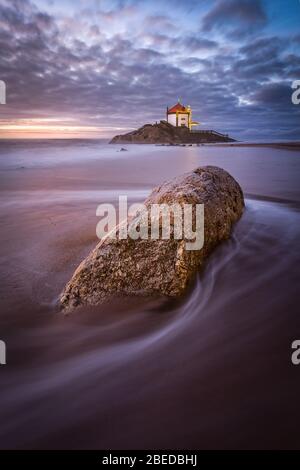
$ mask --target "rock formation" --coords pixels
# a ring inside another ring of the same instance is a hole
[[[163,144],[200,143],[227,142],[234,142],[234,140],[226,135],[213,131],[191,131],[186,127],[175,127],[164,120],[154,124],[147,124],[136,130],[123,135],[116,135],[109,143],[128,143],[151,144]]]
[[[96,247],[79,266],[61,295],[60,301],[63,309],[67,309],[86,304],[98,304],[114,296],[125,295],[146,295],[161,294],[166,296],[175,297],[182,294],[197,270],[201,269],[208,255],[222,240],[226,240],[230,235],[233,224],[241,217],[244,206],[243,193],[238,183],[223,169],[213,166],[199,167],[194,171],[175,178],[154,189],[144,204],[149,209],[152,204],[171,204],[178,203],[182,208],[184,204],[204,204],[204,245],[202,249],[189,251],[186,248],[187,239],[174,239],[174,218],[171,217],[171,238],[154,240],[150,239],[113,239],[108,237],[100,241]],[[141,213],[132,220],[127,221],[128,230],[141,217]],[[118,235],[120,227],[116,229]]]

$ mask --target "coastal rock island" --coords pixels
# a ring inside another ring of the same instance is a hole
[[[212,130],[191,130],[187,127],[183,126],[182,127],[174,126],[166,121],[163,120],[158,123],[152,124],[146,124],[137,130],[121,135],[116,136],[109,142],[112,144],[120,143],[153,144],[193,144],[227,142],[232,142],[236,141],[225,134],[222,134]]]
[[[127,143],[150,144],[167,144],[171,145],[188,144],[214,143],[221,142],[234,142],[235,140],[224,134],[211,130],[193,129],[199,125],[199,122],[193,120],[191,106],[185,106],[179,100],[174,106],[166,108],[166,119],[154,124],[146,124],[138,129],[122,135],[116,135],[109,143]]]
[[[60,301],[62,309],[68,310],[81,305],[95,305],[106,301],[114,296],[131,295],[161,295],[169,297],[179,297],[185,290],[197,271],[202,268],[208,256],[219,243],[229,238],[234,223],[241,217],[244,207],[244,200],[242,191],[239,185],[230,174],[220,168],[212,166],[204,166],[169,181],[154,189],[144,203],[147,210],[154,204],[178,204],[182,208],[184,204],[204,204],[204,244],[200,250],[186,250],[187,238],[176,239],[174,235],[174,218],[170,218],[171,237],[167,239],[160,238],[156,240],[139,238],[135,240],[129,237],[125,239],[119,239],[120,225],[116,229],[117,237],[113,238],[107,237],[101,240],[95,248],[79,266],[61,294]],[[138,213],[135,218],[125,221],[129,230],[132,224],[136,224],[142,215]],[[158,222],[161,228],[161,217]],[[193,223],[195,216],[193,211]]]

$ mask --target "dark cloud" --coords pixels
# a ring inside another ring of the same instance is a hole
[[[155,33],[146,33],[146,35],[142,34],[141,37],[145,37],[149,39],[154,47],[164,47],[174,51],[175,50],[190,54],[199,51],[204,51],[216,49],[219,46],[217,41],[205,38],[204,36],[199,34],[195,35],[190,35],[180,36],[176,35],[170,36],[166,34]]]
[[[266,25],[267,21],[267,18],[261,3],[260,0],[219,0],[216,4],[204,17],[202,23],[202,27],[203,31],[208,32],[217,29],[225,32],[232,37],[241,37],[250,33]]]
[[[272,108],[280,108],[281,111],[284,107],[288,109],[290,108],[291,96],[292,91],[290,86],[286,84],[278,83],[271,83],[262,86],[249,97],[254,103],[267,106],[272,106]]]
[[[233,63],[233,70],[235,74],[244,79],[254,77],[262,82],[268,80],[272,77],[276,76],[284,80],[290,77],[298,76],[300,61],[299,57],[294,54],[286,54],[285,52],[291,42],[287,37],[280,38],[272,36],[257,39],[244,46],[239,49],[240,58]]]
[[[289,42],[286,38],[282,39],[273,36],[271,37],[266,37],[257,39],[242,47],[239,50],[240,53],[247,56],[252,58],[257,63],[263,61],[265,62],[274,58],[287,47]]]
[[[187,36],[183,38],[178,38],[176,44],[184,46],[186,49],[192,52],[204,50],[214,49],[217,48],[218,44],[217,42],[206,38],[200,37],[191,36]]]

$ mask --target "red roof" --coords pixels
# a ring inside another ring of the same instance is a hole
[[[184,106],[179,102],[177,104],[172,107],[168,109],[168,113],[176,113],[176,111],[187,112],[187,108]]]

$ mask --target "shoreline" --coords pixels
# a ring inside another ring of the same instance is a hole
[[[300,141],[289,141],[249,142],[237,141],[235,142],[214,142],[192,143],[188,142],[184,143],[160,143],[138,142],[117,142],[109,145],[125,146],[123,145],[138,146],[155,146],[170,147],[191,146],[195,147],[199,146],[210,147],[258,147],[279,148],[293,150],[300,150]],[[21,138],[0,137],[0,144],[15,143],[22,143],[26,142],[31,143],[58,142],[56,143],[69,142],[73,141],[77,143],[92,142],[98,142],[102,144],[109,144],[111,139],[98,137],[92,138],[73,137],[51,138],[27,138],[19,137]]]
[[[203,144],[207,146],[228,147],[256,147],[275,148],[279,149],[296,150],[300,150],[300,142],[295,142],[291,141],[293,142],[263,142],[259,143],[243,142],[225,143],[221,143]]]

